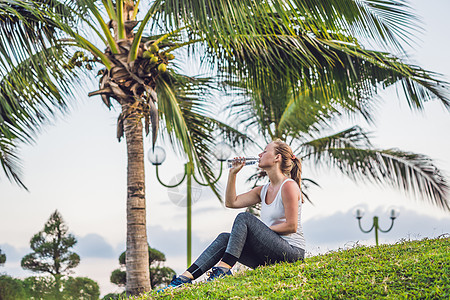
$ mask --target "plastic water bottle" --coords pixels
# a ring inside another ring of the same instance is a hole
[[[259,158],[255,157],[244,157],[246,158],[229,159],[227,160],[228,168],[229,168],[233,167],[233,163],[236,161],[241,162],[245,160],[245,166],[252,165],[254,165],[258,163],[259,162]]]

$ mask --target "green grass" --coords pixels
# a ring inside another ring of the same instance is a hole
[[[396,299],[450,299],[450,239],[448,235],[440,238],[417,241],[402,241],[392,245],[381,245],[377,247],[358,246],[349,250],[341,250],[323,255],[306,258],[304,262],[278,264],[259,268],[207,283],[199,283],[157,294],[153,292],[132,299],[238,299],[242,298],[249,299],[375,299],[379,298]]]

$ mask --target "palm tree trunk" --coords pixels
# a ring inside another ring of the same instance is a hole
[[[151,290],[149,271],[148,242],[147,243],[146,220],[145,185],[144,160],[143,137],[143,127],[141,119],[137,112],[133,111],[124,121],[124,129],[127,145],[128,166],[127,169],[127,239],[126,262],[126,287],[127,295],[134,295]],[[123,114],[126,115],[125,111],[129,112],[126,106],[122,106]]]

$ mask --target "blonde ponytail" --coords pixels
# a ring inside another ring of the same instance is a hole
[[[301,160],[295,156],[292,150],[289,145],[282,141],[278,139],[273,142],[275,145],[274,149],[276,154],[280,154],[282,157],[281,165],[280,166],[282,173],[294,180],[301,188],[301,177],[302,167]]]

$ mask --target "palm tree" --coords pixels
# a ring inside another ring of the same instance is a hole
[[[34,3],[2,3],[6,9],[2,11],[5,20],[11,21],[11,25],[28,30],[24,35],[35,32],[43,23],[53,26],[41,36],[34,37],[29,43],[35,45],[35,50],[26,57],[16,56],[12,58],[4,51],[1,62],[18,63],[15,68],[6,69],[2,78],[1,112],[3,117],[1,125],[1,159],[6,175],[25,188],[17,170],[17,157],[13,151],[15,141],[31,141],[35,131],[39,129],[39,125],[51,117],[55,108],[66,109],[65,97],[73,95],[73,86],[77,86],[76,77],[81,71],[91,71],[96,63],[103,65],[101,70],[100,89],[89,94],[93,96],[99,94],[108,108],[113,105],[110,99],[115,99],[123,110],[118,118],[117,136],[119,140],[125,135],[127,140],[128,160],[127,235],[127,282],[127,291],[132,295],[149,289],[150,281],[148,272],[147,251],[143,253],[142,248],[147,248],[143,151],[143,129],[148,134],[152,125],[154,146],[160,117],[165,121],[170,140],[182,148],[191,162],[195,161],[200,171],[215,193],[219,196],[213,180],[211,155],[215,144],[212,133],[217,131],[234,144],[245,142],[246,136],[207,115],[210,108],[204,105],[206,99],[216,87],[212,79],[186,76],[177,73],[173,70],[165,70],[167,64],[174,56],[169,52],[192,43],[181,41],[180,30],[174,30],[164,35],[142,36],[147,20],[155,14],[161,0],[154,4],[147,14],[134,39],[132,30],[137,24],[132,15],[138,13],[132,2],[118,2],[116,8],[109,1],[105,8],[111,18],[109,24],[114,34],[107,27],[94,3],[86,2],[85,7],[103,27],[104,41],[110,43],[104,53],[72,29],[78,18],[93,27],[87,15],[66,7],[71,11],[54,13],[55,7],[48,11],[39,12],[33,9],[49,8],[45,2],[41,6]],[[70,57],[66,54],[72,47],[77,49]],[[15,39],[4,50],[14,49]],[[39,15],[36,22],[26,17]],[[4,32],[9,31],[8,25],[4,24]],[[58,35],[54,33],[55,28],[59,30]],[[166,49],[163,53],[157,48]],[[101,39],[102,35],[94,29]],[[78,51],[85,48],[88,52]],[[70,18],[61,18],[67,14]]]
[[[372,113],[370,103],[362,103],[356,98],[345,106],[335,102],[330,108],[328,99],[320,97],[321,93],[316,94],[316,102],[311,102],[292,85],[280,86],[275,89],[261,89],[246,93],[229,106],[231,113],[242,126],[249,127],[256,127],[259,132],[263,133],[267,142],[280,139],[290,144],[296,154],[304,160],[311,160],[313,166],[319,169],[326,166],[335,168],[353,180],[359,182],[369,182],[377,184],[390,186],[404,191],[420,199],[426,200],[444,210],[450,211],[449,194],[449,183],[430,158],[425,155],[394,149],[376,149],[369,140],[369,134],[360,127],[356,126],[331,134],[323,135],[324,131],[330,131],[337,119],[354,114],[361,114],[370,122]],[[309,184],[318,185],[314,180],[303,178],[303,194],[306,199],[310,200],[305,191]],[[259,173],[249,177],[257,184],[259,180],[265,177],[265,173]],[[240,112],[247,111],[245,115]]]
[[[143,149],[143,131],[152,133],[153,146],[159,132],[167,134],[176,147],[184,152],[216,193],[210,159],[214,144],[213,133],[219,132],[234,143],[245,141],[247,136],[211,117],[213,101],[206,93],[224,78],[234,82],[243,81],[248,91],[293,82],[301,88],[307,107],[315,103],[316,91],[327,101],[325,107],[330,110],[335,102],[345,107],[354,107],[375,90],[377,85],[402,81],[411,104],[419,106],[434,95],[449,106],[439,80],[420,68],[408,65],[386,53],[364,50],[353,37],[357,35],[401,49],[399,41],[408,39],[408,33],[415,19],[403,1],[390,0],[365,2],[350,0],[309,1],[301,0],[241,1],[205,0],[157,0],[146,3],[129,0],[87,0],[60,2],[43,0],[31,1],[0,1],[0,6],[2,41],[0,45],[0,159],[7,177],[23,186],[15,148],[16,141],[29,142],[41,124],[50,118],[56,109],[64,109],[80,77],[90,73],[98,73],[99,89],[88,95],[100,95],[107,108],[117,104],[121,109],[117,124],[117,138],[126,137],[128,162],[127,206],[127,293],[134,294],[150,289],[148,270]],[[212,72],[221,75],[214,78],[189,77],[177,73],[173,58],[183,50],[201,59]],[[137,19],[139,8],[144,14],[141,19]],[[14,35],[2,35],[13,31]]]

